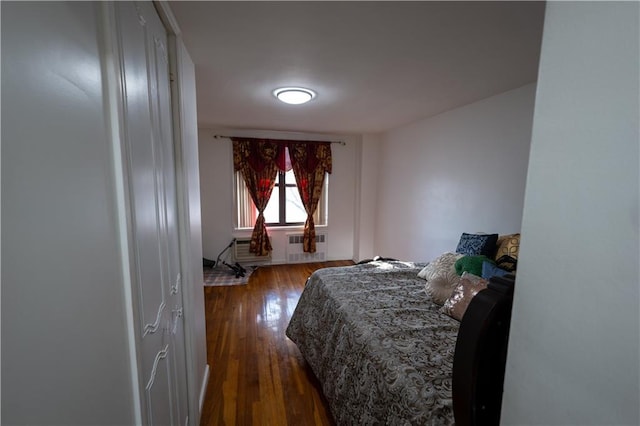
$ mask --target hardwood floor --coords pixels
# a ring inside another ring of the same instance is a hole
[[[285,330],[302,291],[307,277],[315,270],[323,267],[352,265],[351,260],[308,264],[282,265],[260,267],[252,274],[247,285],[218,287],[205,287],[205,308],[206,316],[208,363],[211,369],[210,379],[201,417],[201,425],[334,425],[329,409],[320,390],[320,386],[303,359],[295,344],[286,337]]]

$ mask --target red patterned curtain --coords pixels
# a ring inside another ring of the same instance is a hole
[[[263,212],[271,196],[279,168],[278,163],[284,164],[284,145],[276,141],[266,140],[231,138],[233,145],[234,170],[241,172],[251,197],[259,213],[253,231],[249,251],[259,256],[267,255],[272,249],[268,235]]]
[[[272,250],[265,223],[263,212],[271,196],[278,170],[287,171],[288,166],[284,149],[288,147],[290,159],[303,205],[308,216],[304,228],[303,251],[312,253],[316,252],[315,227],[313,217],[318,205],[326,173],[331,173],[332,167],[331,147],[329,142],[272,140],[268,139],[238,138],[231,138],[233,143],[234,171],[240,171],[244,179],[251,197],[259,212],[253,232],[249,251],[258,255],[265,255]]]
[[[303,252],[316,253],[316,240],[315,227],[313,216],[318,206],[325,177],[325,173],[331,173],[332,169],[332,161],[330,143],[326,142],[298,142],[288,141],[289,154],[301,200],[305,208],[307,215],[307,219],[304,226],[303,247]]]

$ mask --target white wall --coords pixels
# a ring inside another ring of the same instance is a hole
[[[233,237],[249,237],[252,231],[233,231],[233,166],[231,141],[225,138],[217,139],[213,135],[231,135],[280,139],[317,140],[341,140],[346,142],[346,146],[332,144],[333,172],[329,177],[328,226],[325,228],[328,234],[328,260],[352,259],[354,255],[354,234],[356,215],[356,183],[359,172],[357,156],[363,139],[359,136],[347,135],[328,135],[286,132],[244,131],[233,131],[225,129],[199,129],[199,147],[203,250],[203,257],[215,260],[222,249],[226,247]],[[303,227],[269,228],[273,246],[272,259],[273,263],[286,263],[285,235],[296,230],[301,231]],[[321,232],[324,228],[316,225],[316,232]]]
[[[606,425],[639,424],[640,317],[639,312],[639,124],[640,5],[636,2],[549,2],[546,11],[522,232],[522,242],[510,337],[502,415],[503,424],[538,425]]]
[[[529,151],[534,100],[535,84],[529,85],[384,133],[380,144],[377,204],[375,223],[375,250],[378,255],[417,261],[428,261],[445,252],[454,250],[462,232],[514,233],[520,231],[525,182]]]
[[[354,252],[354,260],[359,261],[365,259],[370,259],[379,254],[375,253],[375,225],[377,200],[379,168],[379,155],[381,139],[381,135],[377,134],[367,134],[363,136],[363,140],[360,151],[358,156],[360,173],[358,177],[358,184],[357,188],[358,200],[356,204],[356,222]]]
[[[103,83],[98,43],[99,3],[40,3],[2,2],[2,344],[2,424],[133,424],[134,412],[125,317],[122,273],[119,259],[110,146],[103,104]]]

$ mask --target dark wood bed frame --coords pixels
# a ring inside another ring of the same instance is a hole
[[[454,355],[453,376],[453,405],[456,426],[486,426],[499,424],[501,408],[509,331],[515,281],[515,276],[508,275],[504,277],[494,277],[490,279],[487,289],[480,291],[471,301],[461,322]]]

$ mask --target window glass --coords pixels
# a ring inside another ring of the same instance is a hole
[[[276,185],[273,189],[271,197],[264,212],[265,219],[266,223],[279,223],[279,189]],[[254,209],[256,209],[256,216],[258,215],[257,210],[254,205]]]
[[[299,192],[297,187],[286,187],[286,206],[285,210],[286,214],[286,223],[306,222],[307,214],[300,197]]]
[[[285,173],[285,183],[287,184],[291,184],[296,185],[295,175],[294,174],[293,170],[289,170],[289,171]]]
[[[279,173],[277,180],[264,213],[266,226],[299,226],[305,223],[307,215],[300,198],[293,171],[285,173]],[[235,191],[236,227],[243,229],[254,227],[258,212],[251,198],[248,190],[240,172],[236,172],[235,177]],[[328,211],[327,195],[328,191],[328,176],[326,174],[321,197],[314,218],[315,225],[327,225]],[[281,198],[281,190],[286,195]],[[282,183],[279,182],[282,176]]]

